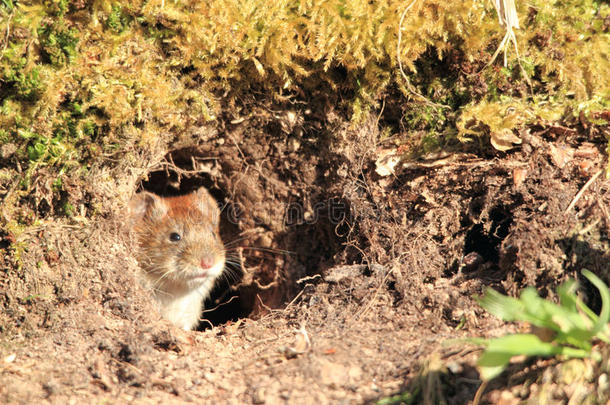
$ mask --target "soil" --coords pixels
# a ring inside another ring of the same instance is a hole
[[[600,300],[579,275],[585,267],[609,282],[610,181],[596,174],[607,166],[604,138],[585,136],[582,127],[561,134],[551,128],[530,128],[520,133],[523,143],[508,154],[462,147],[442,156],[399,163],[393,175],[381,176],[374,170],[380,154],[394,145],[382,136],[376,118],[359,125],[307,110],[259,110],[241,119],[226,116],[216,128],[195,128],[169,150],[161,150],[133,173],[124,170],[121,180],[126,189],[108,191],[92,180],[82,195],[100,213],[93,219],[80,221],[50,218],[25,236],[28,249],[16,260],[14,254],[2,256],[0,374],[0,402],[5,403],[320,403],[434,403],[471,404],[481,384],[475,362],[480,350],[458,338],[499,336],[520,329],[524,325],[503,323],[480,308],[475,299],[489,287],[513,296],[530,284],[552,300],[557,286],[570,277],[582,280],[582,295],[593,308],[599,310]],[[223,207],[222,234],[234,264],[216,287],[198,331],[182,332],[158,317],[149,294],[138,281],[138,264],[132,256],[133,246],[124,227],[124,206],[132,191],[144,189],[165,195],[186,193],[202,185],[207,186]],[[608,400],[608,365],[591,361],[521,360],[483,390],[481,403],[558,402],[595,397],[599,404]],[[9,250],[14,242],[9,235],[1,235],[0,247]],[[567,379],[566,364],[573,370]]]

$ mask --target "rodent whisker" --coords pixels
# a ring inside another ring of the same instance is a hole
[[[297,253],[294,251],[292,251],[281,249],[268,248],[258,247],[242,246],[241,249],[248,250],[256,250],[265,252],[276,253],[280,253],[292,255]]]
[[[242,237],[233,240],[229,242],[224,243],[225,248],[233,246],[242,241],[246,240],[248,238],[244,237]]]
[[[157,287],[160,287],[167,278],[168,280],[169,276],[173,273],[171,270],[163,273],[161,275],[153,284],[153,288],[157,289]]]
[[[270,248],[259,247],[245,246],[236,246],[236,244],[246,239],[247,238],[238,238],[230,242],[224,244],[225,251],[229,252],[234,251],[238,249],[255,250],[277,253],[292,254],[296,254],[296,252],[287,250]]]
[[[241,265],[237,263],[226,263],[224,269],[224,271],[238,272],[240,273],[243,271]]]
[[[150,289],[152,291],[156,294],[159,295],[164,295],[168,297],[170,297],[173,295],[161,289],[156,287],[151,286]]]
[[[226,280],[229,284],[233,284],[235,282],[239,281],[240,277],[239,276],[233,269],[227,268],[225,266],[225,272],[224,270],[220,277]]]

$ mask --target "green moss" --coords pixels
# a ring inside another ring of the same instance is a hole
[[[25,49],[22,43],[7,45],[7,48],[1,53],[0,66],[0,94],[4,94],[6,98],[10,98],[25,101],[33,101],[38,98],[43,91],[44,87],[40,77],[40,69],[37,65],[32,67],[27,66],[27,59],[24,55]]]
[[[0,129],[0,144],[4,144],[9,143],[12,138],[9,132],[3,129]]]
[[[426,105],[415,105],[404,114],[404,121],[407,127],[418,130],[425,130],[431,132],[441,132],[447,121],[447,116],[443,108]]]
[[[334,111],[355,122],[377,113],[392,100],[396,122],[387,123],[398,133],[397,142],[427,151],[438,150],[455,138],[489,145],[487,138],[504,137],[526,125],[564,120],[574,123],[581,111],[592,125],[604,125],[610,91],[609,36],[607,25],[610,7],[607,2],[588,0],[553,2],[538,0],[517,4],[522,29],[516,31],[521,59],[510,49],[506,69],[499,62],[486,66],[504,34],[491,3],[433,1],[417,2],[405,16],[400,47],[397,34],[405,2],[390,0],[371,2],[337,0],[301,2],[218,0],[191,3],[168,1],[71,2],[67,0],[21,3],[0,1],[0,33],[10,33],[0,49],[0,142],[19,145],[13,156],[23,173],[16,181],[25,194],[39,175],[54,182],[64,176],[77,180],[88,168],[114,164],[117,158],[154,144],[168,147],[196,122],[212,121],[222,115],[221,105],[238,105],[240,100],[264,97],[268,100],[318,100],[323,92],[336,105]],[[409,84],[398,69],[399,58]],[[414,90],[428,99],[416,97]]]
[[[61,23],[55,24],[48,24],[41,27],[37,30],[39,40],[41,47],[41,53],[44,61],[55,66],[61,66],[73,61],[77,54],[76,47],[78,43],[78,31],[73,28],[64,28]]]
[[[72,204],[68,202],[65,202],[62,207],[65,216],[66,215],[68,217],[72,217],[74,214],[75,209],[74,208]]]
[[[116,34],[120,34],[126,29],[128,24],[129,24],[130,18],[128,15],[123,12],[122,7],[117,4],[113,5],[110,13],[106,21],[106,25],[110,30]]]
[[[45,5],[49,14],[53,16],[61,18],[66,14],[69,9],[70,0],[48,0],[44,2],[44,6]]]
[[[39,69],[34,68],[28,72],[24,72],[21,70],[12,70],[5,73],[5,83],[9,86],[11,86],[14,91],[13,96],[17,99],[27,101],[31,101],[37,98],[40,94],[42,90],[42,84],[40,78]]]
[[[0,4],[8,11],[12,11],[14,8],[14,4],[12,0],[2,0],[2,1]]]

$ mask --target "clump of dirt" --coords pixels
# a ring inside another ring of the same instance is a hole
[[[471,401],[479,387],[473,348],[441,346],[447,339],[502,334],[515,328],[489,316],[474,301],[488,286],[513,295],[526,285],[534,285],[547,296],[562,281],[586,267],[608,281],[609,182],[597,173],[606,165],[602,143],[588,143],[577,137],[555,140],[542,133],[522,134],[524,144],[515,152],[484,158],[463,151],[434,161],[410,161],[391,176],[381,177],[374,169],[379,150],[390,146],[373,118],[360,125],[346,122],[329,112],[324,115],[295,108],[276,113],[262,107],[243,119],[226,120],[226,127],[194,129],[168,151],[157,150],[130,175],[123,178],[121,191],[97,190],[92,196],[123,194],[121,201],[98,199],[107,215],[94,222],[46,224],[29,236],[19,263],[7,263],[6,277],[0,282],[3,296],[0,396],[5,404],[41,400],[91,402],[120,397],[122,401],[161,402],[199,401],[255,403],[368,402],[409,389],[416,403],[433,397],[453,404]],[[144,189],[165,195],[185,193],[205,185],[223,206],[222,235],[234,263],[208,303],[201,331],[183,332],[158,317],[147,291],[141,287],[120,211],[131,192]],[[585,376],[587,392],[593,392],[597,370]],[[496,398],[500,389],[492,387],[487,399]],[[535,397],[536,393],[522,391],[521,398]]]

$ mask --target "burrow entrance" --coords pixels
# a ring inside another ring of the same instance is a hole
[[[283,180],[276,167],[254,168],[245,163],[235,167],[235,156],[203,148],[185,148],[168,153],[159,167],[151,171],[139,185],[137,191],[145,190],[161,196],[171,196],[188,194],[203,186],[213,195],[221,209],[220,231],[230,261],[206,302],[200,329],[245,317],[256,317],[271,308],[279,308],[297,294],[300,288],[297,280],[317,274],[333,264],[335,255],[343,248],[345,233],[340,230],[348,226],[349,206],[344,200],[325,195],[314,185]],[[278,188],[293,188],[290,194],[278,193]]]

